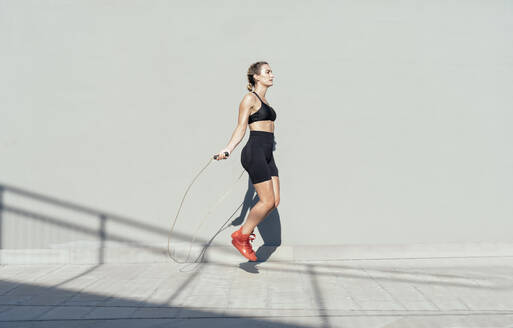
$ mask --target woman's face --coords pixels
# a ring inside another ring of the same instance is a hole
[[[260,75],[256,76],[256,79],[265,86],[269,87],[273,85],[273,81],[275,77],[270,66],[267,64],[265,64],[261,66]]]

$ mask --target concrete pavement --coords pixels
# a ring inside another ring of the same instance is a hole
[[[0,267],[0,327],[205,327],[370,327],[513,327],[513,257],[484,257],[323,261],[271,262],[254,263],[242,262],[242,258],[236,263],[208,263],[181,265],[170,263],[151,263],[84,265],[74,264],[52,265],[5,265]]]

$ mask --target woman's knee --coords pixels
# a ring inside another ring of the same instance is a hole
[[[265,202],[268,209],[268,210],[272,210],[278,207],[279,203],[280,203],[280,199],[275,197],[270,200],[266,202]]]
[[[271,210],[275,208],[275,199],[273,197],[269,197],[266,199],[261,199],[260,201],[264,207],[268,210]]]
[[[256,190],[259,197],[259,201],[264,208],[268,210],[270,210],[274,209],[277,204],[276,201],[276,195],[274,194],[273,187],[271,180],[266,180],[266,181],[254,185]]]

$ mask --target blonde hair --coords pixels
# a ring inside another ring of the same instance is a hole
[[[250,65],[249,70],[248,68],[247,75],[248,81],[247,88],[250,92],[254,90],[255,84],[255,80],[253,76],[254,74],[259,76],[260,72],[261,66],[268,63],[264,61],[259,61]]]

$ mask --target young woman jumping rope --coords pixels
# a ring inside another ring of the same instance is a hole
[[[273,85],[274,75],[268,63],[264,61],[259,61],[250,66],[247,73],[249,93],[244,96],[239,106],[238,123],[227,146],[218,153],[216,160],[226,159],[225,152],[231,153],[244,137],[248,124],[250,131],[250,136],[248,141],[241,152],[241,164],[247,172],[259,197],[258,203],[253,206],[248,215],[246,222],[236,231],[231,234],[233,244],[241,254],[251,261],[258,261],[250,243],[255,239],[254,229],[272,210],[278,206],[280,199],[280,192],[278,172],[273,156],[275,111],[268,103],[265,97],[267,89]]]

